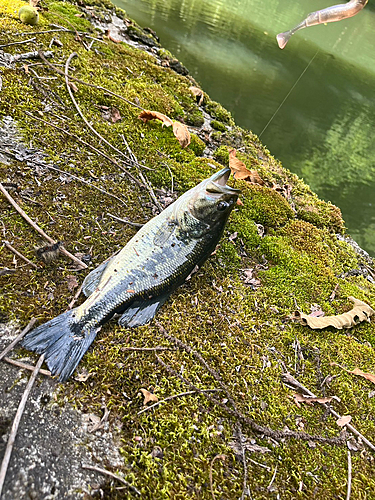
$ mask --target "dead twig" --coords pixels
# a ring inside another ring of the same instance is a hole
[[[312,397],[318,397],[303,385],[297,380],[288,372],[282,374],[281,378],[283,383],[291,385],[300,389],[308,395]],[[364,436],[356,429],[350,424],[346,424],[346,428],[361,439],[371,450],[375,451],[375,446]],[[328,404],[324,403],[323,406],[334,416],[338,419],[340,419],[341,415],[331,408]]]
[[[127,224],[134,227],[140,228],[144,226],[144,224],[135,223],[118,217],[113,215],[114,214],[107,213],[108,216],[123,223]]]
[[[348,476],[347,489],[347,493],[346,500],[350,500],[351,493],[352,477],[352,463],[350,450],[347,451],[348,463]]]
[[[144,111],[144,108],[131,101],[128,100],[122,96],[113,92],[106,88],[89,83],[79,79],[73,76],[69,76],[69,79],[90,87],[95,88],[115,97],[116,97],[141,110]],[[44,58],[44,53],[41,51],[39,51],[40,57],[47,65],[49,67],[60,75],[65,77],[66,73],[65,73],[57,68]]]
[[[37,39],[35,37],[30,39],[21,41],[8,43],[6,44],[0,45],[0,48],[8,47],[8,46],[24,44],[28,43],[33,42]]]
[[[22,209],[10,195],[0,181],[0,190],[5,197],[23,218],[45,239],[51,244],[55,244],[57,242],[50,237],[34,222],[30,218]],[[79,259],[66,250],[63,246],[60,246],[60,252],[67,256],[77,264],[79,265],[81,269],[87,268],[87,265]]]
[[[244,415],[236,409],[231,409],[222,402],[205,393],[191,382],[185,378],[164,362],[160,357],[156,355],[157,360],[169,373],[183,381],[187,385],[204,396],[213,404],[223,409],[228,414],[250,427],[255,432],[278,441],[285,439],[294,439],[306,441],[312,441],[327,444],[334,446],[345,446],[345,441],[342,437],[332,438],[327,438],[317,435],[311,435],[304,432],[297,432],[288,430],[282,431],[274,430],[260,425],[250,418]],[[228,389],[225,392],[228,399]],[[232,400],[234,399],[229,394]]]
[[[26,405],[27,400],[31,391],[42,364],[44,360],[44,355],[41,355],[35,368],[30,378],[18,407],[12,426],[0,470],[0,498],[2,492],[7,470],[16,436],[22,415]]]
[[[23,338],[33,327],[37,320],[36,318],[32,318],[28,324],[24,329],[0,354],[0,360],[2,360]]]
[[[157,402],[150,406],[146,407],[137,413],[137,415],[139,415],[163,403],[170,400],[177,398],[183,397],[189,395],[196,394],[199,392],[194,390],[193,391],[189,391],[170,396],[162,400]],[[216,392],[220,390],[218,389],[211,389],[207,390],[203,390],[200,392]],[[155,350],[155,348],[152,349]]]
[[[246,458],[245,449],[243,445],[243,441],[244,437],[243,438],[242,430],[240,425],[238,425],[237,432],[237,441],[239,444],[241,451],[243,464],[244,472],[243,489],[241,497],[241,500],[245,500],[245,495],[250,497],[251,500],[251,495],[249,487],[247,486],[247,482],[248,472]]]
[[[75,295],[71,302],[69,304],[67,310],[71,310],[73,307],[75,303],[80,295],[82,291],[83,286],[81,285]]]
[[[62,132],[78,141],[82,144],[88,147],[97,153],[105,158],[113,164],[119,168],[133,181],[140,187],[144,187],[139,180],[134,177],[130,172],[123,167],[115,160],[95,147],[80,138],[76,135],[69,132],[65,129],[47,121],[33,115],[29,112],[25,110],[24,113],[31,117],[33,119],[39,121],[56,129]],[[10,153],[4,152],[8,155]]]
[[[122,138],[127,149],[131,160],[134,165],[135,166],[136,166],[138,170],[138,174],[144,184],[148,190],[151,198],[154,202],[160,212],[164,209],[163,208],[158,201],[154,192],[151,186],[151,185],[145,176],[144,176],[139,167],[139,163],[135,155],[131,149],[124,135],[122,135]]]
[[[27,257],[24,256],[11,245],[8,240],[3,240],[3,244],[12,252],[24,261],[33,267],[33,268],[38,269],[38,266],[27,258]]]
[[[8,363],[9,364],[16,366],[22,369],[25,369],[29,371],[33,371],[35,368],[35,366],[7,357],[6,357],[2,359],[4,360],[3,361]],[[40,369],[38,373],[46,376],[51,377],[53,376],[49,370]]]
[[[20,61],[31,59],[36,59],[40,58],[40,55],[38,51],[35,51],[31,52],[14,55],[9,62],[14,63]],[[44,57],[53,57],[54,53],[52,51],[48,51],[44,53]]]
[[[276,465],[274,473],[268,486],[267,487],[267,491],[270,492],[271,490],[272,485],[276,477],[277,471],[277,465]]]
[[[91,188],[95,189],[105,195],[111,197],[115,199],[125,206],[127,206],[127,204],[117,196],[110,193],[88,182],[83,179],[76,176],[75,175],[48,164],[42,164],[49,169],[59,172],[72,178],[84,184],[89,186]]]
[[[141,496],[141,492],[135,487],[126,481],[126,480],[119,476],[105,469],[103,469],[99,467],[87,465],[82,465],[82,468],[95,471],[113,478],[121,482],[127,486],[130,490],[137,494]]]
[[[211,493],[213,500],[216,500],[213,489],[213,465],[215,461],[215,460],[219,459],[223,461],[223,463],[226,459],[226,456],[224,455],[216,455],[212,460],[210,464],[209,479],[210,477],[210,485]]]

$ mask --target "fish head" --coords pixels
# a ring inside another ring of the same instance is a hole
[[[185,220],[187,221],[192,218],[200,222],[196,225],[210,229],[219,226],[224,226],[229,216],[237,201],[240,191],[227,185],[230,174],[230,168],[224,168],[199,184],[186,194],[184,206],[185,217],[181,217],[182,213],[180,212],[179,222],[182,226]],[[186,218],[187,212],[190,217]]]

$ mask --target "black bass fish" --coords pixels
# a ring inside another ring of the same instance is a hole
[[[186,192],[157,216],[146,223],[117,255],[103,263],[89,274],[83,282],[83,292],[89,298],[77,308],[65,312],[28,333],[22,343],[24,347],[40,354],[45,354],[45,360],[53,375],[58,375],[60,382],[68,379],[95,338],[102,325],[109,321],[116,314],[121,314],[119,325],[126,327],[136,327],[148,323],[174,290],[180,285],[196,266],[202,264],[210,255],[219,241],[230,213],[234,207],[240,191],[231,187],[226,184],[231,170],[225,168]]]
[[[335,22],[354,16],[364,8],[368,1],[369,0],[351,0],[345,4],[340,4],[329,7],[325,9],[310,13],[303,21],[292,29],[286,32],[278,34],[276,38],[279,46],[282,50],[284,48],[292,35],[299,30],[307,27],[331,22]]]

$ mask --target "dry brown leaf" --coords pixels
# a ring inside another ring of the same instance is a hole
[[[164,126],[168,127],[173,125],[173,121],[167,116],[161,113],[156,111],[144,110],[139,114],[138,118],[139,118],[146,123],[147,122],[153,119],[157,119],[161,121],[162,121],[163,126]]]
[[[310,316],[296,310],[291,318],[305,326],[308,326],[313,329],[321,329],[330,326],[339,329],[346,328],[350,328],[358,324],[363,321],[367,321],[370,322],[370,318],[375,312],[368,304],[360,300],[350,296],[349,299],[353,302],[354,306],[351,310],[346,313],[340,315],[323,317],[316,317]]]
[[[188,88],[193,94],[195,97],[199,97],[198,105],[200,106],[203,102],[204,98],[204,93],[200,88],[193,86],[192,86]]]
[[[76,288],[78,287],[78,283],[76,277],[73,275],[68,275],[66,278],[67,283],[69,291],[71,292]]]
[[[189,131],[185,125],[179,122],[175,121],[174,123],[173,121],[173,132],[176,137],[178,140],[182,148],[183,148],[187,147],[190,143],[191,139]]]
[[[338,364],[331,362],[333,363],[329,363],[333,366],[337,366],[349,373],[360,376],[370,381],[375,384],[375,375],[371,373],[364,372],[358,368],[355,368],[353,371],[345,369],[345,368]]]
[[[302,406],[298,403],[306,403],[310,405],[312,405],[316,402],[322,404],[328,403],[332,401],[332,399],[337,399],[334,397],[315,397],[305,396],[301,394],[297,393],[294,393],[293,396],[296,404],[299,408]]]
[[[117,44],[118,43],[122,42],[121,41],[113,38],[110,33],[110,31],[108,28],[105,33],[105,36],[111,41]]]
[[[264,185],[264,182],[259,175],[257,171],[253,170],[249,170],[243,162],[236,157],[236,150],[232,148],[229,152],[229,167],[235,179],[242,180],[261,185]]]
[[[154,394],[145,389],[141,388],[140,391],[143,395],[144,396],[144,400],[143,404],[145,405],[149,402],[158,402],[158,397]]]
[[[40,0],[29,0],[29,5],[34,8],[36,8],[40,7]]]
[[[122,119],[121,115],[118,109],[114,107],[112,107],[111,110],[111,121],[114,123]]]
[[[349,424],[352,419],[352,416],[348,415],[347,415],[339,418],[336,422],[338,426],[343,427],[348,424]]]

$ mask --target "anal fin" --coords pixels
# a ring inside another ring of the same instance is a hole
[[[82,290],[85,296],[88,297],[93,293],[99,284],[101,279],[102,275],[110,261],[109,259],[101,264],[87,275],[83,282],[82,286]]]
[[[118,321],[119,325],[125,327],[130,327],[132,328],[145,325],[153,318],[158,310],[164,303],[168,298],[170,294],[166,294],[149,300],[137,300],[131,304],[131,306],[127,308]]]

